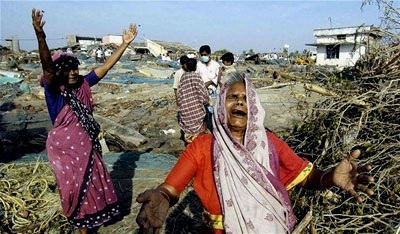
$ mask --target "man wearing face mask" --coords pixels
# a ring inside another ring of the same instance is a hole
[[[202,45],[199,50],[200,56],[200,60],[197,64],[197,68],[196,73],[200,74],[201,77],[207,88],[210,95],[210,102],[207,108],[208,112],[207,117],[207,128],[211,130],[212,128],[210,120],[211,116],[210,113],[213,114],[213,105],[217,96],[216,91],[218,84],[219,63],[211,59],[210,54],[211,56],[211,49],[209,45]]]
[[[209,90],[215,90],[217,86],[217,78],[220,65],[215,61],[211,59],[210,54],[211,56],[211,50],[210,46],[206,45],[202,45],[199,50],[200,56],[200,60],[197,64],[197,68],[196,73],[200,74],[206,86]]]

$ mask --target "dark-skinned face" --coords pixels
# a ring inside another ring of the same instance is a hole
[[[232,64],[232,62],[224,61],[223,60],[223,64],[226,66],[231,66]]]
[[[234,83],[230,88],[227,93],[226,98],[225,105],[227,117],[227,125],[231,131],[241,131],[245,132],[247,124],[247,114],[246,89],[244,83]]]
[[[208,56],[210,55],[206,52],[204,51],[199,54],[202,56]]]
[[[72,85],[77,83],[78,82],[79,74],[79,70],[77,69],[72,69],[74,70],[66,71],[61,71],[61,75],[62,74],[64,79],[66,80],[68,84]]]

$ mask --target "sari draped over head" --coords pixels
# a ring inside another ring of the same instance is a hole
[[[46,144],[49,160],[55,174],[59,190],[63,210],[69,221],[75,228],[90,228],[101,225],[109,220],[120,212],[117,202],[117,196],[110,177],[105,165],[101,157],[101,147],[97,137],[100,130],[100,126],[94,119],[92,114],[93,108],[93,100],[88,82],[82,77],[79,78],[84,80],[82,84],[75,92],[64,86],[60,87],[61,94],[67,103],[58,114],[54,124],[54,128],[49,132]]]
[[[290,201],[286,190],[279,178],[279,160],[273,144],[268,139],[263,125],[265,114],[253,85],[246,75],[245,80],[248,114],[247,125],[243,145],[234,138],[227,124],[227,116],[225,105],[226,93],[228,92],[226,84],[222,87],[216,103],[213,119],[213,133],[214,137],[213,148],[213,174],[224,218],[224,228],[226,233],[291,233],[295,223]]]
[[[60,52],[62,53],[56,53],[52,56],[52,60],[54,63],[56,71],[57,70],[67,69],[75,67],[77,67],[80,63],[76,56],[70,53],[64,52]],[[41,76],[39,82],[40,86],[43,87],[44,87],[45,77],[44,79],[44,74],[41,74]]]

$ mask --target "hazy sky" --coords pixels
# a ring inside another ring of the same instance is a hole
[[[21,49],[28,50],[37,49],[37,44],[31,22],[31,8],[37,8],[45,11],[44,16],[46,23],[44,27],[50,48],[66,45],[65,35],[75,34],[83,36],[93,36],[100,37],[106,34],[121,34],[123,28],[127,28],[130,22],[140,24],[138,38],[134,41],[143,42],[144,38],[168,41],[178,41],[197,49],[203,44],[209,44],[213,50],[226,49],[237,53],[246,50],[252,49],[257,52],[281,51],[285,43],[290,45],[290,51],[309,49],[313,48],[303,45],[315,41],[313,34],[313,29],[334,27],[355,26],[362,24],[380,26],[380,18],[382,14],[378,9],[377,5],[368,5],[361,10],[361,1],[15,1],[0,0],[1,19],[0,28],[1,38],[0,45],[5,45],[4,39],[14,36],[19,36]]]

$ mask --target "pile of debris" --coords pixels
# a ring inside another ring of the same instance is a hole
[[[56,182],[50,167],[48,163],[38,162],[34,163],[0,164],[0,233],[25,233],[29,231],[29,233],[68,233],[72,231],[66,218],[62,213],[61,205],[59,199]]]
[[[370,164],[373,168],[370,174],[376,181],[367,185],[376,191],[372,197],[361,195],[366,201],[359,203],[348,194],[338,189],[333,188],[328,191],[314,193],[299,188],[291,193],[296,217],[304,217],[307,211],[312,210],[310,230],[313,233],[345,233],[349,232],[362,233],[393,233],[400,230],[400,211],[399,207],[400,197],[400,91],[399,77],[400,71],[399,46],[393,47],[381,46],[373,52],[360,59],[355,67],[349,68],[325,80],[325,84],[328,88],[326,94],[331,96],[314,106],[313,111],[292,133],[286,140],[299,155],[307,158],[319,168],[326,170],[334,167],[342,159],[347,156],[354,147],[361,148],[363,153],[355,163],[359,165]]]

